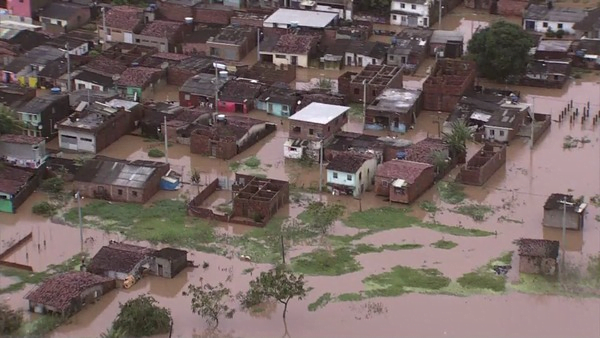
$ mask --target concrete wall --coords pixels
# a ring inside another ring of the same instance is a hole
[[[194,7],[194,16],[194,21],[200,23],[213,24],[228,25],[232,16],[233,16],[234,12],[233,10],[225,7],[218,9],[213,9],[198,7]]]
[[[281,54],[266,52],[260,52],[262,58],[263,55],[271,55],[273,59],[273,64],[278,66],[289,65],[293,65],[292,60],[293,55],[297,58],[296,65],[300,67],[308,68],[309,64],[309,55],[291,54],[285,54],[281,53]]]
[[[20,167],[35,168],[39,167],[47,157],[45,141],[35,145],[30,144],[12,143],[0,141],[0,157],[5,156],[6,160],[13,165]]]
[[[325,125],[301,121],[291,120],[289,122],[289,138],[295,139],[317,141],[323,139],[328,140],[336,133],[341,130],[343,126],[347,123],[348,119],[347,113],[344,114]],[[312,129],[312,135],[310,132]]]
[[[377,195],[389,197],[390,201],[399,203],[410,204],[428,190],[433,185],[435,176],[435,169],[432,167],[423,171],[422,175],[417,178],[413,184],[409,184],[404,190],[403,194],[391,185],[397,178],[384,177],[380,176],[375,176],[375,191]]]
[[[502,146],[492,157],[485,157],[480,155],[478,151],[461,169],[457,177],[460,182],[464,184],[480,186],[484,184],[496,171],[506,163],[506,147]],[[484,146],[481,151],[485,150]]]
[[[558,228],[562,229],[563,217],[563,212],[562,208],[552,210],[544,210],[543,222],[542,222],[544,226],[554,228]],[[585,211],[581,213],[576,213],[567,209],[566,216],[566,228],[572,230],[579,230],[583,228],[584,222],[584,215]]]
[[[568,34],[574,34],[575,32],[573,28],[574,23],[570,22],[558,22],[552,21],[534,20],[530,20],[526,18],[523,18],[523,29],[527,29],[529,22],[533,22],[534,27],[534,31],[542,33],[546,33],[550,29],[555,32],[561,29]]]
[[[548,258],[536,257],[524,256],[520,256],[519,261],[519,272],[523,273],[536,274],[540,274],[544,275],[553,276],[557,274],[558,268],[558,264],[556,259]]]

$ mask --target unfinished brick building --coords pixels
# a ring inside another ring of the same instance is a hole
[[[232,190],[234,195],[232,217],[236,217],[249,218],[258,223],[266,224],[270,218],[274,216],[278,210],[289,202],[289,183],[285,181],[266,178],[261,178],[256,176],[240,174],[236,173],[235,182],[232,186]]]
[[[432,72],[423,84],[424,102],[424,109],[434,111],[452,112],[462,96],[473,91],[476,72],[476,67],[475,62],[451,59],[442,59],[438,60]]]
[[[392,88],[399,89],[403,88],[403,78],[401,68],[383,65],[368,65],[359,73],[346,72],[338,78],[338,91],[346,96],[350,102],[363,102],[365,90],[366,87],[366,100],[369,104],[387,88]]]
[[[485,144],[461,169],[456,179],[463,184],[481,186],[500,168],[506,163],[506,145],[499,145]]]
[[[529,239],[523,238],[517,241],[519,258],[519,272],[521,273],[538,274],[552,276],[558,272],[558,260],[560,245],[559,241],[536,239]]]

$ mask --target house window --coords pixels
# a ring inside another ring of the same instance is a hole
[[[506,133],[502,130],[499,131],[499,136],[504,136],[505,134]]]
[[[337,172],[333,172],[333,178],[336,179],[338,178],[338,173]]]
[[[359,181],[363,180],[362,179],[362,172],[360,172],[359,175]]]
[[[282,105],[281,109],[282,109],[283,112],[288,112],[289,110],[289,106],[287,105]]]
[[[212,47],[210,49],[210,55],[214,56],[218,56],[218,52],[216,48]]]
[[[347,175],[347,180],[350,181],[352,181],[352,175],[350,174]]]
[[[395,188],[395,193],[401,195],[405,195],[406,191],[405,188]]]
[[[140,39],[136,39],[136,43],[140,43]]]
[[[563,24],[562,23],[558,23],[557,26],[558,29],[563,29]]]
[[[490,128],[490,132],[489,132],[491,136],[494,136],[495,134],[495,130],[491,129]]]
[[[109,35],[111,35],[111,29],[109,28],[106,29],[106,34]]]
[[[411,5],[411,9],[416,10],[416,5],[412,4],[414,5]]]
[[[133,197],[137,197],[138,196],[138,192],[136,191],[131,191]]]
[[[118,189],[118,194],[119,196],[123,195],[123,190],[122,189]]]
[[[543,27],[546,28],[548,27],[548,22],[543,22]]]
[[[190,100],[190,94],[185,94],[184,97],[185,100]]]
[[[397,20],[397,15],[392,15],[392,19],[394,20]]]
[[[404,9],[406,5],[403,3],[401,3],[400,6],[403,10]]]
[[[299,133],[301,132],[301,128],[297,126],[295,127],[291,130],[295,133]]]
[[[372,93],[372,94],[375,98],[377,95],[376,90],[373,90]]]
[[[39,120],[38,119],[38,116],[36,115],[32,115],[32,119],[30,120],[35,121]]]
[[[313,129],[309,129],[309,135],[313,135],[314,134],[314,130]]]
[[[286,59],[286,55],[278,54],[277,55],[276,53],[275,58],[280,59]]]
[[[81,138],[82,141],[91,142],[92,142],[92,139],[88,138]]]
[[[377,62],[377,61],[374,57],[372,60],[372,64],[376,64]]]
[[[384,188],[389,186],[389,185],[388,181],[384,180],[382,180],[382,187],[384,187]]]
[[[389,60],[392,61],[394,60],[394,56],[393,55],[389,55]]]
[[[354,88],[354,93],[355,95],[359,95],[360,93],[360,89],[358,88]]]

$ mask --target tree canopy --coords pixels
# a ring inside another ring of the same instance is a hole
[[[23,315],[21,311],[16,311],[12,309],[5,303],[0,303],[0,335],[4,336],[12,334],[19,329],[23,321]]]
[[[241,295],[241,305],[245,308],[251,308],[267,301],[273,299],[284,305],[283,318],[285,319],[287,311],[287,307],[290,300],[294,298],[301,299],[305,297],[308,291],[305,285],[304,275],[296,275],[289,271],[283,266],[279,266],[267,272],[262,272],[259,277],[250,282],[250,288],[246,293]]]
[[[224,316],[227,318],[233,318],[235,311],[235,309],[230,308],[227,302],[231,297],[231,291],[220,282],[216,287],[207,283],[200,286],[190,285],[188,287],[188,291],[183,293],[183,295],[192,295],[191,304],[192,311],[204,318],[216,328],[219,323],[219,317]]]
[[[120,312],[113,324],[114,332],[124,333],[129,337],[142,337],[168,333],[170,330],[172,319],[170,310],[159,306],[157,301],[153,297],[146,295],[141,295],[136,298],[128,300],[125,304],[120,304]]]
[[[0,134],[19,133],[23,126],[19,120],[15,112],[9,108],[3,105],[0,105]]]
[[[452,122],[450,132],[444,132],[442,136],[443,140],[448,144],[451,156],[455,156],[466,153],[467,149],[466,142],[473,140],[473,131],[469,127],[464,120],[458,119]]]
[[[495,80],[504,80],[513,75],[520,75],[525,72],[529,59],[529,51],[534,45],[533,38],[519,26],[515,24],[503,21],[498,21],[474,34],[468,45],[468,52],[477,64],[478,70],[483,77]]]

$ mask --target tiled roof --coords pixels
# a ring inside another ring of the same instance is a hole
[[[0,142],[12,143],[23,144],[28,144],[35,145],[40,143],[46,140],[42,137],[37,137],[25,135],[13,134],[2,134],[4,135],[0,135]]]
[[[109,245],[102,247],[96,255],[92,259],[88,267],[88,271],[98,274],[103,274],[107,272],[112,271],[123,273],[128,273],[132,271],[134,267],[146,257],[155,253],[155,250],[138,246],[120,243],[113,243]]]
[[[160,20],[156,20],[147,24],[142,30],[139,34],[140,35],[161,38],[166,38],[171,39],[178,29],[180,29],[184,23],[182,22],[168,21]]]
[[[117,81],[117,85],[121,86],[134,87],[144,87],[149,84],[155,74],[156,74],[162,71],[159,69],[144,67],[130,67],[125,70],[120,76],[119,80]]]
[[[138,7],[128,6],[116,6],[109,10],[105,15],[105,20],[107,28],[119,29],[127,31],[133,31],[136,26],[141,23],[142,19],[143,9]]]
[[[326,169],[336,171],[347,173],[355,173],[362,167],[363,163],[371,157],[366,156],[363,154],[358,154],[347,152],[346,153],[342,153],[334,157],[332,161],[328,165]]]
[[[425,163],[421,163],[409,161],[399,160],[393,160],[384,163],[379,166],[376,173],[376,176],[395,179],[402,179],[409,183],[409,184],[413,184],[418,177],[422,174],[424,170],[434,167],[432,165]]]
[[[307,54],[317,43],[321,39],[317,36],[289,34],[281,36],[274,47],[272,51],[277,53],[294,54],[301,54],[299,55]]]
[[[0,170],[0,192],[1,192],[13,195],[19,192],[24,185],[26,185],[29,180],[34,174],[31,172],[24,169],[6,166]]]

